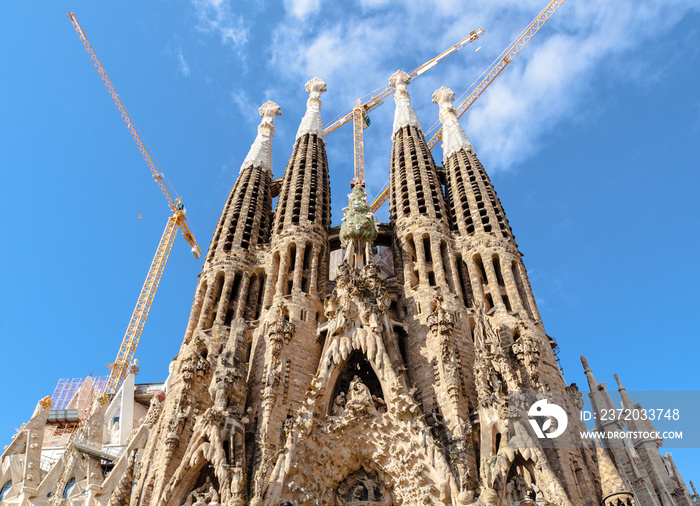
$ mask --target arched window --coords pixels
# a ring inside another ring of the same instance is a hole
[[[1,500],[5,499],[9,492],[12,487],[13,484],[11,480],[8,480],[0,490],[0,500]]]
[[[68,498],[72,491],[76,485],[76,480],[74,476],[66,485],[64,489],[63,496],[63,498]]]

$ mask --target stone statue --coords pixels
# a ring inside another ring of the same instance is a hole
[[[354,376],[354,377],[350,384],[345,407],[347,411],[356,416],[360,416],[366,414],[376,414],[377,412],[373,402],[371,394],[368,387],[360,380],[358,376]]]
[[[333,404],[331,408],[331,415],[336,416],[341,416],[345,410],[346,400],[345,393],[341,391],[334,400]]]

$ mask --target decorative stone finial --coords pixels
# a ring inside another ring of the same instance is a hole
[[[259,108],[259,112],[262,119],[258,129],[258,133],[241,167],[240,172],[251,166],[260,166],[267,169],[272,173],[272,151],[271,140],[275,133],[274,122],[274,118],[281,115],[281,108],[274,102],[268,101]]]
[[[586,375],[590,390],[592,393],[596,389],[605,389],[605,383],[599,385],[596,380],[591,369],[585,356],[582,355],[580,358]]]
[[[127,373],[136,375],[140,372],[140,368],[138,365],[138,359],[137,359],[129,366],[128,371],[129,372]]]
[[[322,105],[319,96],[327,91],[325,82],[318,78],[314,77],[306,83],[305,90],[310,95],[307,101],[307,108],[296,135],[296,140],[307,133],[317,135],[320,139],[324,139],[322,118],[320,113]]]
[[[581,355],[580,358],[582,365],[584,369],[584,373],[586,373],[591,370],[589,366],[588,362],[585,356]]]
[[[443,156],[444,162],[454,153],[462,149],[469,151],[473,151],[473,146],[459,123],[457,116],[452,104],[455,96],[452,90],[445,87],[441,87],[433,93],[432,102],[438,104],[440,108],[439,119],[443,126],[442,140]]]
[[[349,204],[344,210],[344,215],[341,226],[339,235],[342,247],[348,251],[350,250],[350,245],[354,244],[354,252],[357,254],[363,253],[365,244],[371,246],[377,236],[377,232],[374,219],[374,216],[368,203],[366,193],[363,185],[356,184],[349,196]]]
[[[613,374],[613,375],[616,381],[618,388],[619,392],[620,391],[626,390],[622,384],[617,374]]]
[[[421,130],[420,124],[410,102],[410,97],[406,86],[411,82],[408,74],[399,70],[392,75],[389,80],[389,84],[396,89],[394,97],[396,105],[392,134],[392,137],[402,127],[409,125]]]

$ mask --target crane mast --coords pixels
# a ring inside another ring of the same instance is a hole
[[[148,150],[142,141],[134,124],[85,34],[74,13],[69,12],[68,16],[85,49],[88,54],[147,165],[152,176],[165,198],[172,215],[168,219],[157,249],[119,349],[115,362],[112,366],[104,393],[100,395],[99,400],[102,405],[108,401],[108,395],[116,393],[125,379],[134,355],[170,252],[178,230],[182,230],[184,238],[188,243],[195,258],[200,258],[201,250],[188,226],[185,209],[180,197],[173,198],[164,182],[164,176],[157,168]],[[74,471],[80,456],[79,444],[84,434],[84,425],[92,414],[94,394],[88,401],[89,411],[76,430],[71,436],[61,461],[62,467],[55,489],[49,500],[50,506],[58,506],[62,501],[65,488]]]
[[[135,126],[90,43],[75,14],[69,11],[68,16],[85,49],[88,54],[147,165],[152,176],[165,198],[172,215],[169,219],[150,268],[111,372],[105,392],[112,395],[116,392],[126,376],[127,369],[133,357],[171,248],[177,233],[178,228],[182,230],[184,238],[191,246],[193,255],[198,259],[201,254],[201,250],[188,226],[184,206],[180,197],[173,198],[164,181],[164,176],[157,168],[148,150],[142,141]]]
[[[502,56],[491,65],[488,73],[456,110],[457,117],[461,118],[471,106],[510,63],[513,59],[525,46],[565,0],[552,0],[538,15],[528,26],[516,41],[504,51]],[[389,188],[388,182],[370,207],[372,212],[376,212],[389,197]],[[440,127],[427,144],[431,151],[442,138],[442,127]]]

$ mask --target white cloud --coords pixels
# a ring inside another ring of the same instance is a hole
[[[256,104],[246,92],[242,88],[238,88],[231,92],[231,98],[233,102],[239,110],[244,121],[251,126],[259,124],[260,120],[260,117],[258,109],[261,104]]]
[[[389,4],[391,0],[360,0],[360,4],[363,9],[368,10],[383,7]]]
[[[311,15],[316,13],[320,10],[321,4],[320,0],[284,0],[285,10],[293,17],[299,20],[304,20]]]
[[[221,39],[222,43],[229,44],[235,48],[240,49],[247,43],[248,31],[244,23],[243,17],[235,15],[231,7],[230,0],[192,0],[198,16],[198,29],[203,31],[217,34]]]
[[[359,0],[360,9],[350,5],[340,9],[331,4],[321,6],[316,0],[285,0],[285,8],[298,18],[313,13],[318,14],[305,24],[287,17],[274,29],[270,66],[278,73],[300,84],[315,75],[327,81],[329,92],[325,99],[338,112],[356,98],[381,85],[396,68],[412,69],[461,39],[469,30],[484,26],[487,34],[473,46],[469,46],[420,78],[410,88],[414,105],[426,131],[437,117],[437,107],[430,103],[430,93],[441,85],[450,86],[459,95],[518,35],[544,6],[546,0],[480,0],[467,3],[454,0],[441,0],[429,3],[419,1]],[[489,160],[489,171],[507,169],[537,151],[555,126],[586,114],[596,85],[612,71],[619,80],[630,74],[639,75],[634,66],[644,65],[642,57],[631,58],[653,38],[667,31],[690,11],[700,9],[696,0],[588,0],[565,2],[532,41],[475,104],[462,121],[480,156]],[[476,46],[482,46],[480,53],[473,53]],[[379,157],[386,158],[387,153],[377,153]]]
[[[182,53],[181,49],[178,53],[178,60],[180,68],[180,70],[184,76],[188,76],[190,73],[190,68]]]

